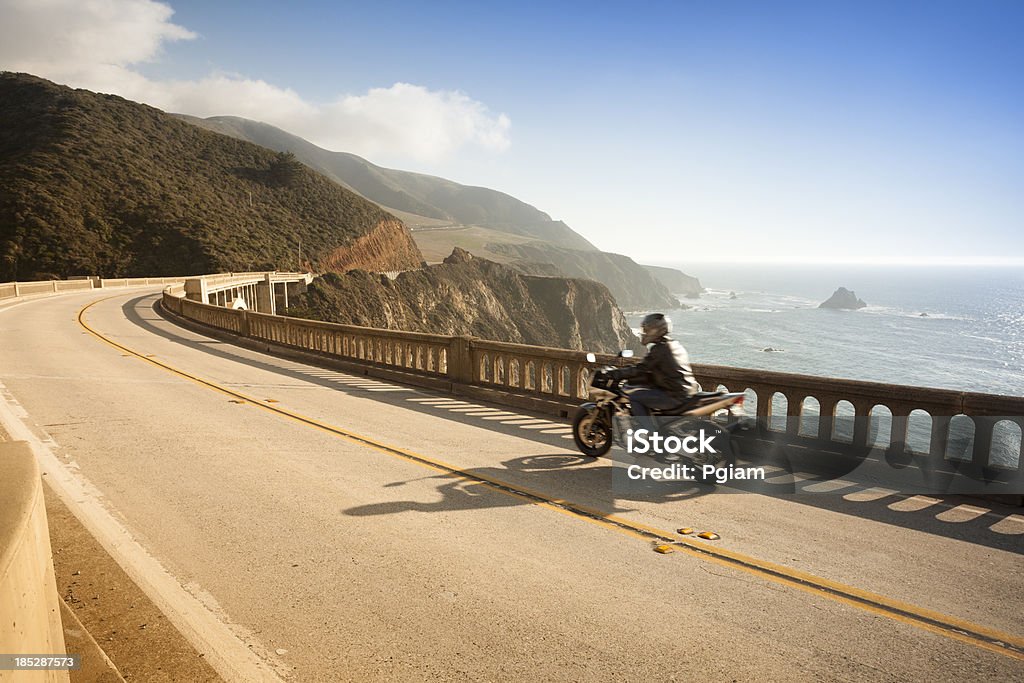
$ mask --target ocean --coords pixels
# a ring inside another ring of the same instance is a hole
[[[736,264],[673,265],[699,278],[707,291],[698,299],[681,299],[690,309],[665,311],[674,320],[674,336],[686,347],[693,362],[917,386],[1018,396],[1024,395],[1024,268],[1001,267],[789,266]],[[1006,421],[996,426],[991,463],[1016,468],[1021,458],[1021,433]],[[947,457],[970,460],[974,432],[966,417],[953,418]],[[840,286],[853,290],[869,306],[853,311],[817,308]],[[916,451],[928,452],[931,420],[911,415],[906,443]],[[875,446],[886,447],[891,423],[886,409],[880,409],[871,438]],[[785,400],[778,393],[773,400],[773,428],[784,428]],[[630,312],[626,318],[634,329],[638,328],[644,312]],[[809,403],[804,410],[809,417],[817,414],[817,407]],[[836,414],[851,415],[841,404]]]
[[[667,311],[674,323],[675,335],[687,348],[693,362],[1017,396],[1024,394],[1024,267],[810,266],[730,264],[674,265],[699,278],[707,291],[697,300],[681,299],[692,309]],[[869,306],[854,312],[816,308],[840,286],[854,290]],[[643,312],[626,314],[631,327],[638,328]]]

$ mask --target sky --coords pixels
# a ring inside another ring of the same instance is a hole
[[[569,224],[599,247],[650,262],[678,264],[708,261],[1024,264],[1024,40],[1024,3],[1016,1],[794,2],[547,3],[367,2],[210,2],[133,0],[0,0],[0,66],[198,116],[237,115],[272,123],[328,149],[353,152],[381,165],[433,174],[506,192]]]

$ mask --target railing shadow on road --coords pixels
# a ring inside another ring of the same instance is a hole
[[[611,493],[611,466],[584,467],[573,464],[572,443],[567,437],[568,427],[546,415],[475,401],[463,400],[448,394],[337,371],[266,355],[266,361],[250,357],[256,352],[213,339],[194,340],[161,314],[158,304],[159,295],[149,294],[131,298],[121,306],[127,320],[155,335],[212,356],[296,380],[355,395],[438,418],[542,443],[563,451],[559,456],[571,458],[558,468],[591,483],[600,494],[593,506],[611,513],[624,511],[616,505]],[[769,486],[743,486],[690,490],[687,483],[661,484],[653,487],[652,494],[662,498],[640,498],[649,502],[679,500],[706,494],[737,495],[740,506],[744,495],[771,495],[795,503],[1024,555],[1024,520],[1020,508],[961,496],[929,496],[927,501],[916,501],[914,496],[880,490],[878,484],[858,483],[829,491],[809,492],[810,488],[828,480],[824,479]],[[500,479],[525,470],[511,461],[491,473]],[[749,464],[770,464],[788,474],[796,470],[785,461],[774,462],[769,456]],[[448,493],[454,500],[462,497],[455,482]],[[672,487],[689,493],[673,496]],[[965,509],[980,512],[964,514]],[[167,328],[156,325],[166,322]]]
[[[343,510],[347,516],[366,516],[412,512],[445,512],[532,504],[536,501],[495,491],[488,493],[478,480],[509,482],[528,490],[546,492],[554,498],[565,498],[571,483],[573,504],[604,516],[625,514],[636,509],[631,503],[670,503],[690,501],[708,495],[732,495],[737,505],[742,506],[747,495],[769,495],[786,501],[1020,554],[1024,553],[1024,519],[1004,532],[995,531],[1016,509],[979,504],[977,500],[958,496],[930,499],[932,504],[921,506],[918,497],[893,493],[881,494],[867,486],[835,493],[808,493],[795,486],[788,487],[791,493],[769,492],[755,486],[744,492],[734,485],[728,487],[686,482],[633,482],[626,488],[613,488],[613,466],[609,460],[594,461],[581,455],[547,454],[503,461],[500,466],[467,469],[464,476],[444,474],[422,478],[445,482],[436,487],[441,499],[432,501],[409,500],[375,503]],[[966,519],[957,519],[957,510],[976,510]],[[398,487],[410,482],[397,481],[387,486]]]
[[[859,470],[839,462],[832,453],[816,458],[812,449],[801,449],[803,453],[791,454],[783,447],[753,453],[744,445],[737,466],[765,466],[768,472],[767,479],[735,482],[719,491],[731,490],[782,499],[789,502],[993,548],[1024,555],[1024,514],[1020,507],[960,494],[913,493],[915,486],[901,484],[898,471],[890,476],[876,469]]]
[[[413,481],[436,480],[443,482],[436,489],[442,499],[429,502],[408,500],[373,503],[343,510],[344,515],[367,516],[408,512],[445,512],[526,505],[538,503],[537,498],[487,485],[490,481],[507,483],[524,492],[536,492],[553,499],[563,499],[566,493],[565,486],[552,486],[557,478],[571,482],[573,490],[572,507],[602,518],[636,510],[630,503],[644,502],[663,503],[691,500],[710,493],[716,488],[711,484],[694,483],[682,486],[678,483],[648,480],[630,488],[628,492],[614,492],[612,486],[613,468],[607,460],[596,461],[585,456],[558,453],[526,456],[503,461],[499,466],[468,468],[457,474],[440,474],[408,481],[397,481],[385,486],[390,488],[403,486]]]

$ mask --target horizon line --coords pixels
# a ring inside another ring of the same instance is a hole
[[[891,266],[926,267],[1024,267],[1024,258],[1001,258],[958,260],[942,259],[924,260],[883,259],[810,260],[760,259],[736,259],[728,260],[691,258],[686,260],[686,265],[754,265],[777,266]],[[650,265],[661,265],[667,267],[678,267],[681,261],[651,260],[634,257],[634,260],[642,261]]]

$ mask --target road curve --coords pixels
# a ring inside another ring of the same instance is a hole
[[[1024,677],[1021,607],[1024,518],[994,504],[903,497],[859,489],[776,498],[655,484],[625,497],[611,495],[611,463],[581,459],[571,448],[564,425],[539,417],[277,359],[186,331],[157,314],[153,289],[61,295],[0,308],[0,379],[6,417],[52,452],[51,476],[94,492],[76,499],[82,515],[105,515],[138,550],[117,558],[152,580],[151,591],[187,591],[192,607],[165,596],[163,603],[189,637],[223,651],[218,671],[241,680],[258,667],[293,680],[446,679],[648,680],[652,679],[771,680],[1010,680]],[[683,526],[715,530],[721,541],[688,543],[714,552],[652,553],[652,540]]]

